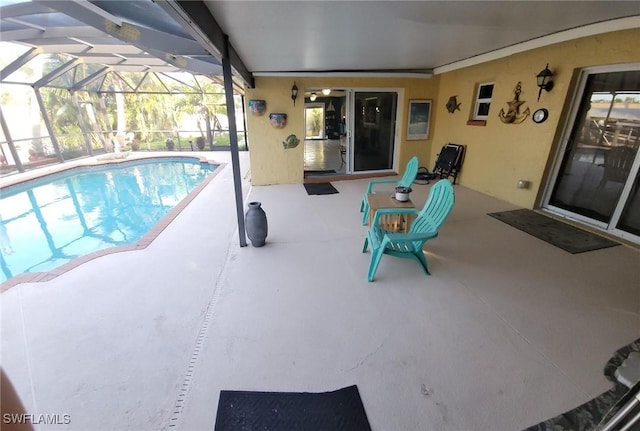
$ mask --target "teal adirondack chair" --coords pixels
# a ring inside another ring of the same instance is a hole
[[[427,241],[436,237],[440,228],[451,212],[455,202],[453,186],[447,179],[441,179],[431,189],[426,204],[422,210],[407,208],[380,209],[376,211],[372,225],[368,232],[364,242],[363,253],[367,251],[369,243],[372,249],[368,277],[369,283],[373,280],[383,254],[412,259],[419,263],[427,275],[430,275],[426,258],[422,250],[423,244]],[[398,214],[413,214],[417,215],[410,228],[409,233],[398,233],[386,231],[378,226],[379,218],[384,215],[395,215]]]
[[[381,184],[393,184],[395,189],[395,187],[410,187],[413,183],[416,177],[418,170],[418,158],[414,156],[407,164],[404,174],[400,180],[390,179],[392,180],[387,179],[371,180],[368,185],[367,189],[363,196],[360,209],[360,212],[364,212],[362,222],[363,226],[367,224],[369,217],[369,205],[367,197],[368,194],[381,193],[383,191],[375,191],[373,186]],[[386,190],[384,193],[395,194],[395,190]]]

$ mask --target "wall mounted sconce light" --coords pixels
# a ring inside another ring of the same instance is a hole
[[[298,94],[298,88],[295,83],[295,80],[294,83],[291,89],[291,97],[293,101],[294,106],[295,106],[295,102]]]
[[[553,74],[548,68],[548,62],[546,68],[541,71],[537,74],[537,86],[539,87],[538,100],[539,101],[541,93],[543,89],[548,92],[553,88],[553,81],[550,80]]]
[[[323,95],[327,96],[331,93],[331,89],[323,89],[322,91]]]
[[[316,100],[317,98],[317,96],[315,92],[311,93],[310,97],[310,101],[312,101],[312,102]]]

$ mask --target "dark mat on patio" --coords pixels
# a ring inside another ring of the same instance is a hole
[[[334,194],[339,193],[337,189],[330,183],[305,183],[304,186],[306,190],[309,195],[323,195]]]
[[[371,430],[357,387],[353,385],[333,392],[317,393],[227,391],[221,391],[214,431],[255,431],[259,430],[280,431],[298,430],[365,431]]]
[[[310,174],[314,175],[323,174],[335,174],[336,172],[336,171],[332,169],[330,170],[305,170],[304,173],[305,175]]]
[[[573,254],[605,248],[619,245],[619,243],[589,232],[583,230],[528,209],[518,209],[518,210],[490,213],[488,215],[510,225],[511,226],[538,238]]]
[[[640,381],[631,389],[619,382],[614,373],[631,352],[640,352],[640,338],[615,352],[614,356],[605,364],[604,374],[613,384],[613,388],[591,400],[569,411],[530,427],[523,431],[563,431],[594,430],[601,429],[640,389]],[[619,431],[620,425],[613,428]],[[630,429],[637,430],[638,427]],[[631,416],[636,414],[632,412]]]

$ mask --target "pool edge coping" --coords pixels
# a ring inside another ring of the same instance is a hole
[[[22,273],[0,283],[0,295],[19,284],[26,283],[50,281],[63,274],[76,268],[81,265],[97,258],[116,253],[146,249],[169,225],[227,165],[227,163],[219,162],[200,156],[160,155],[155,155],[149,157],[113,159],[95,164],[83,164],[72,166],[53,172],[48,172],[40,176],[23,180],[13,185],[76,168],[100,166],[153,158],[174,158],[178,157],[198,159],[200,163],[204,163],[218,166],[206,178],[164,216],[140,239],[136,243],[112,247],[96,251],[86,255],[78,257],[64,264],[49,271]]]
[[[218,165],[222,163],[211,160],[202,155],[190,155],[187,153],[177,153],[173,154],[165,152],[166,153],[136,153],[131,157],[131,153],[120,153],[125,155],[122,157],[114,157],[106,158],[102,155],[72,160],[66,163],[60,163],[53,165],[44,166],[16,175],[0,177],[0,193],[5,189],[20,185],[27,182],[42,179],[48,176],[63,173],[75,169],[98,167],[128,163],[138,161],[154,159],[179,158],[188,158],[197,160],[201,163],[214,164]],[[119,153],[106,153],[109,154],[121,154]]]

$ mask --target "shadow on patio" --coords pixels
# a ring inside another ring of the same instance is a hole
[[[146,250],[103,256],[47,283],[25,283],[3,293],[3,364],[30,410],[71,414],[69,429],[161,429],[173,424],[178,429],[213,429],[219,390],[298,391],[322,392],[357,384],[373,430],[520,430],[573,408],[611,388],[602,371],[613,352],[639,337],[640,303],[638,251],[622,246],[572,255],[485,215],[515,208],[511,205],[456,184],[456,206],[437,239],[426,243],[431,276],[426,276],[414,262],[384,256],[373,284],[366,279],[370,255],[360,253],[365,233],[358,208],[367,180],[333,182],[340,194],[308,197],[302,184],[252,187],[245,201],[261,201],[269,219],[269,234],[265,248],[238,247],[230,164]],[[412,199],[421,208],[430,186],[415,185]]]

